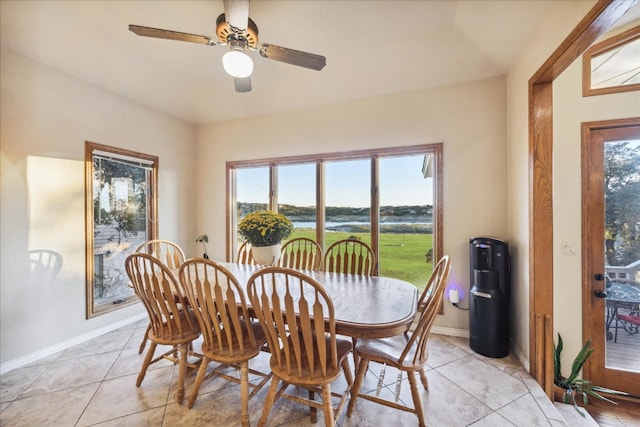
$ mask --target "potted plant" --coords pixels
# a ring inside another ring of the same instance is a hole
[[[210,259],[209,258],[206,247],[206,243],[208,243],[208,237],[205,233],[205,235],[201,235],[196,238],[196,242],[199,243],[201,242],[203,245],[204,252],[203,254],[203,258],[208,259]]]
[[[252,254],[254,259],[258,264],[265,265],[272,265],[279,259],[280,253],[280,245],[281,241],[289,237],[293,230],[293,224],[286,216],[267,210],[251,212],[241,220],[238,226],[238,230],[243,239],[252,245]]]
[[[581,397],[584,405],[588,404],[588,398],[591,396],[617,405],[617,403],[603,396],[599,393],[626,395],[626,393],[594,385],[590,381],[583,379],[577,378],[584,364],[594,350],[591,346],[591,340],[587,341],[573,361],[569,377],[562,376],[561,369],[561,354],[563,347],[563,340],[558,332],[558,343],[554,350],[554,384],[556,388],[555,392],[556,400],[560,400],[564,403],[573,405],[581,416],[585,416],[584,412],[581,411],[576,401],[576,396]]]

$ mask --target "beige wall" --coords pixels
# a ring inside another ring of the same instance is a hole
[[[199,127],[197,141],[198,163],[198,182],[208,183],[198,188],[199,205],[197,211],[198,231],[215,237],[209,251],[214,259],[223,259],[225,255],[224,235],[225,219],[225,161],[401,146],[442,142],[444,155],[444,252],[450,255],[453,263],[450,280],[459,284],[462,289],[468,289],[468,242],[470,237],[485,235],[506,238],[506,223],[505,78],[498,78],[407,93],[365,99],[342,104],[207,125]],[[452,333],[468,330],[468,312],[459,310],[446,303],[444,315],[437,318],[436,325]],[[460,306],[467,306],[466,295]]]
[[[554,283],[554,336],[560,333],[564,340],[563,365],[568,368],[571,362],[582,346],[582,311],[581,298],[582,294],[581,205],[581,122],[587,122],[640,116],[640,95],[638,91],[587,97],[582,98],[582,61],[580,57],[558,78],[554,81],[553,88],[554,120],[553,126],[554,134],[554,189]],[[562,241],[576,246],[576,255],[562,255],[561,250]]]
[[[0,60],[0,192],[1,196],[0,217],[0,335],[1,339],[0,363],[39,357],[44,348],[53,349],[105,330],[143,312],[141,305],[85,320],[84,141],[87,140],[159,156],[159,204],[162,215],[159,227],[161,236],[178,242],[188,248],[192,247],[195,230],[191,221],[185,221],[184,216],[192,211],[194,180],[193,168],[195,127],[165,115],[147,109],[6,50],[2,50]],[[63,260],[62,270],[56,278],[45,283],[30,275],[27,250],[48,249],[59,253]]]
[[[593,6],[595,0],[571,2],[557,2],[554,12],[543,23],[528,46],[523,47],[521,57],[507,75],[507,166],[508,234],[513,263],[512,268],[512,287],[511,338],[522,363],[528,368],[529,352],[529,209],[528,101],[528,81]]]

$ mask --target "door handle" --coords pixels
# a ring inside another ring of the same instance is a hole
[[[607,293],[605,291],[599,290],[595,290],[593,295],[599,298],[605,298],[607,297]]]
[[[600,281],[604,280],[604,278],[605,278],[603,274],[599,273],[594,275],[595,280]]]

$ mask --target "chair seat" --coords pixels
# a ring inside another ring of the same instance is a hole
[[[617,317],[618,320],[625,321],[632,324],[640,326],[640,316],[638,315],[627,315],[619,314]]]
[[[231,336],[232,346],[225,342],[224,346],[221,348],[217,340],[212,343],[202,342],[201,352],[209,358],[222,363],[234,363],[240,359],[250,359],[259,354],[261,348],[266,342],[266,338],[263,330],[258,321],[250,322],[250,327],[253,331],[256,345],[252,346],[249,334],[245,332],[241,335],[243,341],[241,347],[236,333]],[[243,322],[242,329],[246,332],[246,324]]]
[[[424,363],[413,363],[416,347],[415,344],[408,352],[402,363],[398,362],[407,345],[407,338],[402,334],[391,337],[379,339],[359,339],[356,344],[356,351],[359,356],[364,356],[366,359],[396,367],[406,371],[413,371],[421,369]]]
[[[160,344],[167,345],[175,345],[179,343],[192,341],[200,336],[201,332],[196,319],[190,310],[183,310],[179,312],[180,322],[182,326],[182,333],[177,325],[177,320],[173,318],[164,323],[159,335],[152,330],[149,331],[149,338]],[[189,322],[186,317],[190,316],[190,321],[193,326],[189,328]],[[170,322],[172,326],[168,326]]]
[[[285,360],[285,352],[280,349],[280,358],[283,362],[281,367],[278,366],[277,355],[272,355],[270,364],[271,369],[274,374],[285,382],[295,384],[303,387],[308,386],[310,387],[319,386],[332,383],[340,374],[340,366],[344,358],[351,352],[353,347],[351,341],[338,338],[336,338],[336,343],[338,363],[332,368],[327,366],[327,373],[323,376],[320,364],[320,357],[318,357],[317,348],[315,349],[316,353],[314,357],[313,374],[309,367],[304,363],[300,371],[293,361],[291,371],[292,372],[288,372]],[[303,360],[307,359],[307,350],[303,343],[301,350]],[[330,351],[330,337],[325,337],[327,351]],[[330,356],[328,352],[326,360],[330,360]],[[288,340],[291,341],[291,336]]]

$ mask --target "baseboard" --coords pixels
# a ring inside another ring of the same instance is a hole
[[[530,372],[530,369],[529,360],[522,352],[516,344],[510,338],[510,344],[511,350],[516,358],[527,372]]]
[[[448,327],[439,326],[433,325],[430,331],[435,334],[465,338],[469,338],[469,331],[465,329],[452,328]]]
[[[10,361],[0,364],[0,374],[2,374],[30,364],[36,361],[54,354],[69,348],[118,329],[131,323],[147,318],[147,313],[145,312],[91,331],[86,333],[58,343]]]

